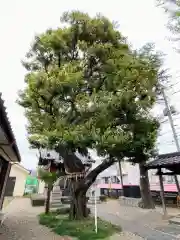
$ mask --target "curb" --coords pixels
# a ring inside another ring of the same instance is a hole
[[[4,207],[0,213],[0,226],[1,226],[8,215],[8,211],[7,210],[9,206],[10,206],[15,198],[13,198],[5,208]]]
[[[7,204],[7,207],[6,205],[3,209],[2,207],[2,212],[4,212],[5,211],[6,213],[6,210],[9,206],[9,204],[10,206],[13,201],[14,199],[15,201],[16,197],[13,197],[11,201]]]

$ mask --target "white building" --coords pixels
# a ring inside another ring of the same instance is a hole
[[[122,162],[121,164],[123,179],[123,184],[126,185],[139,185],[140,174],[139,173],[139,169],[138,165],[132,165],[131,163],[127,162]],[[107,169],[99,175],[98,179],[101,179],[100,183],[107,183],[107,179],[109,178],[110,182],[113,183],[121,183],[120,173],[119,169],[119,165],[120,164],[116,163],[115,164]]]
[[[121,163],[123,178],[123,184],[132,185],[139,185],[140,174],[139,173],[139,168],[137,164],[135,165],[125,161]],[[109,183],[107,182],[116,183],[120,183],[120,176],[119,169],[119,165],[120,164],[116,163],[101,173],[98,177],[96,182],[99,184],[102,183]],[[93,165],[91,169],[91,170],[93,169],[100,164],[103,159],[102,157],[98,157],[95,151],[91,150],[89,152],[93,159],[97,160],[96,161]],[[109,177],[109,182],[108,180]],[[118,182],[117,180],[118,177]]]
[[[20,196],[20,197],[24,195],[25,187],[26,180],[28,175],[29,175],[30,171],[23,167],[22,165],[18,164],[12,164],[12,165],[9,177],[6,188],[6,196],[16,196],[14,197]]]
[[[140,177],[139,168],[138,164],[134,165],[128,162],[122,162],[121,165],[123,177],[123,184],[126,185],[139,185]],[[97,180],[99,184],[108,183],[121,183],[120,173],[119,170],[119,166],[117,162],[116,164],[115,164],[107,169],[98,176],[98,180]],[[159,185],[159,178],[156,174],[157,170],[149,170],[149,177],[150,185]],[[175,184],[174,176],[163,176],[164,185],[165,184]],[[180,177],[179,180],[180,182]]]
[[[139,185],[140,177],[139,168],[138,164],[133,164],[129,162],[125,161],[120,163],[122,164],[121,165],[123,177],[123,184],[126,185]],[[107,183],[121,183],[121,181],[119,169],[119,165],[120,164],[116,163],[101,173],[98,177],[96,183],[100,184]],[[157,170],[149,170],[149,180],[151,185],[159,185],[159,178],[156,174]],[[91,150],[90,153],[93,157],[91,158],[96,159],[96,163],[92,165],[92,169],[99,165],[103,159],[103,158],[98,157],[95,151]],[[163,176],[164,184],[175,184],[175,181],[173,176]]]

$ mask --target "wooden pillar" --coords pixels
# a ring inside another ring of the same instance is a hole
[[[2,159],[3,163],[2,168],[0,174],[0,210],[2,209],[3,201],[4,201],[4,197],[6,186],[8,180],[11,167],[11,164],[9,162]]]
[[[174,177],[177,189],[178,193],[179,196],[180,194],[180,188],[178,179],[177,175],[174,175]]]
[[[160,186],[160,193],[162,204],[164,217],[167,217],[167,211],[165,201],[164,191],[163,180],[161,168],[158,172],[159,176]]]

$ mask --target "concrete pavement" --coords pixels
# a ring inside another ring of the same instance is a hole
[[[67,239],[55,234],[49,229],[39,224],[38,221],[37,215],[43,212],[44,211],[44,207],[32,207],[28,198],[17,198],[12,201],[8,206],[6,214],[5,219],[2,226],[0,226],[0,240],[60,240]]]
[[[163,221],[162,216],[159,211],[149,210],[145,210],[137,208],[131,207],[120,206],[117,201],[110,201],[106,203],[98,204],[98,216],[105,220],[112,222],[113,224],[120,225],[124,231],[120,235],[112,236],[113,240],[117,239],[120,240],[138,240],[142,239],[151,240],[171,240],[180,239],[180,227],[178,226],[168,224],[168,221]],[[7,214],[2,228],[0,228],[0,240],[43,240],[58,240],[65,239],[57,235],[52,232],[47,228],[43,226],[39,225],[37,215],[44,211],[44,207],[31,207],[30,200],[25,198],[24,199],[18,198],[20,199],[14,199],[9,205],[7,209]],[[91,207],[93,211],[93,206],[91,206]]]
[[[117,201],[108,201],[110,202],[99,204],[98,207],[98,216],[114,224],[121,226],[124,231],[130,232],[145,239],[150,240],[169,240],[180,239],[180,227],[178,226],[168,224],[168,221],[162,220],[162,216],[159,211],[149,210],[145,210],[133,207],[120,206]]]

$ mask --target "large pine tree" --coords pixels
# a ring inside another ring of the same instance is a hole
[[[28,72],[25,77],[26,88],[19,94],[19,103],[24,107],[28,122],[28,130],[30,143],[54,149],[59,153],[64,162],[60,166],[66,173],[79,172],[85,173],[83,178],[77,178],[72,183],[72,190],[71,218],[79,219],[87,216],[86,201],[86,192],[96,179],[99,174],[117,161],[126,158],[135,163],[140,163],[142,197],[145,207],[152,207],[153,205],[150,195],[148,177],[143,165],[147,160],[155,144],[157,134],[158,122],[149,114],[156,100],[156,93],[158,82],[158,74],[161,62],[158,56],[153,53],[151,45],[148,45],[139,51],[133,51],[115,25],[104,16],[98,15],[92,18],[87,14],[75,11],[64,13],[61,19],[61,27],[57,29],[50,29],[36,37],[23,63]],[[76,151],[87,156],[88,148],[96,149],[99,155],[104,156],[104,160],[93,170],[86,172],[87,166],[76,156]]]

